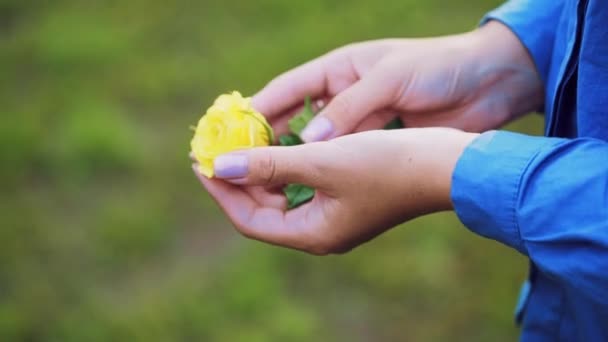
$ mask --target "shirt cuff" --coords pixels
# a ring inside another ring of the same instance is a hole
[[[547,143],[547,138],[529,136],[503,131],[490,131],[479,136],[467,147],[458,161],[452,176],[451,198],[457,215],[464,225],[474,232],[485,237],[496,240],[514,248],[527,255],[526,248],[521,238],[517,218],[517,205],[522,179],[528,167]]]
[[[482,25],[491,20],[495,20],[499,21],[508,27],[518,38],[529,52],[535,64],[543,83],[546,84],[547,81],[555,36],[555,32],[562,8],[562,1],[556,0],[511,0],[490,12],[482,19],[480,25]]]

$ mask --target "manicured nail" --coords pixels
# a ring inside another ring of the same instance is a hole
[[[218,156],[214,161],[214,172],[216,177],[221,178],[238,178],[245,177],[248,172],[248,160],[246,156],[242,154],[225,154],[227,155]]]
[[[331,121],[324,117],[320,116],[312,120],[304,129],[301,133],[301,138],[306,142],[312,142],[324,140],[328,138],[333,134],[334,130],[333,125]]]

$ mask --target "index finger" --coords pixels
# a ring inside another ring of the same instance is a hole
[[[327,90],[326,73],[327,73],[326,62],[326,56],[322,56],[284,73],[277,77],[269,83],[259,92],[253,96],[252,103],[253,107],[268,118],[272,118],[277,116],[297,105],[301,104],[306,96],[310,96],[316,98],[325,94]]]

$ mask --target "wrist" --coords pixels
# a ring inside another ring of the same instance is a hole
[[[471,40],[471,46],[474,57],[478,63],[485,64],[493,64],[493,63],[505,65],[516,65],[531,72],[536,72],[534,61],[524,45],[508,26],[496,20],[491,20],[468,34]]]
[[[458,161],[467,147],[480,134],[476,133],[470,133],[454,129],[446,128],[421,129],[428,132],[423,132],[424,147],[419,149],[420,153],[428,156],[425,165],[421,169],[421,178],[426,180],[428,192],[431,196],[430,203],[433,212],[452,210],[453,206],[451,199],[452,176],[456,167]]]
[[[508,121],[521,115],[540,109],[544,100],[544,92],[543,85],[533,59],[527,49],[511,29],[499,21],[492,20],[468,34],[471,41],[471,60],[474,72],[477,76],[479,89],[488,89],[486,97],[500,103],[495,103],[488,108],[504,108],[506,116],[503,121]]]
[[[453,137],[446,146],[446,152],[444,161],[444,172],[441,176],[442,182],[439,190],[438,190],[442,205],[444,205],[445,210],[453,210],[454,208],[451,197],[451,193],[453,176],[457,164],[466,149],[480,134],[478,133],[471,133],[459,131],[454,133]]]

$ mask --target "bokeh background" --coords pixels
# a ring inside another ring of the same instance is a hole
[[[278,73],[346,43],[377,38],[436,35],[471,30],[486,11],[498,5],[499,0],[460,0],[244,1],[64,1],[0,0],[0,341],[377,341],[414,340],[513,341],[519,333],[511,317],[519,285],[527,273],[527,261],[509,248],[471,234],[451,212],[422,218],[397,228],[344,256],[314,257],[244,239],[236,233],[192,175],[187,154],[192,133],[188,128],[219,93],[237,89],[251,95]],[[508,128],[540,134],[541,117],[527,117]]]

